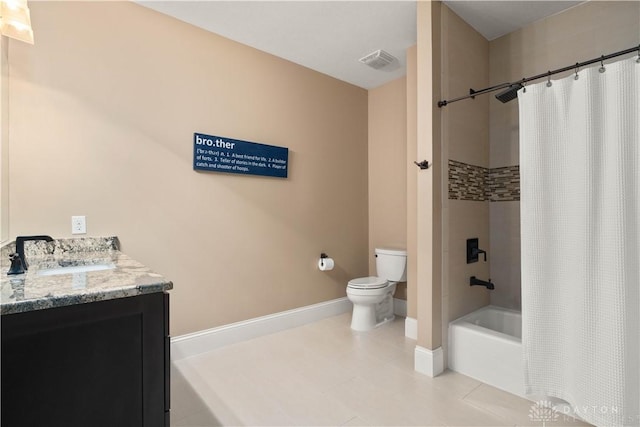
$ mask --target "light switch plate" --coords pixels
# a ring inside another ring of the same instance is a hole
[[[86,217],[84,216],[72,216],[71,223],[71,233],[74,234],[86,234]]]

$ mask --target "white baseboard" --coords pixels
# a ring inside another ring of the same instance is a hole
[[[197,332],[171,338],[171,360],[179,360],[216,349],[231,344],[303,325],[329,317],[352,311],[352,304],[346,297],[341,298],[308,306],[273,314]]]
[[[406,300],[394,298],[393,302],[394,304],[394,314],[397,316],[406,317],[407,315],[407,302]]]
[[[410,339],[417,340],[417,336],[418,328],[417,319],[406,317],[405,320],[405,336]]]
[[[443,352],[441,347],[431,350],[424,348],[420,346],[416,346],[414,356],[414,370],[430,377],[436,377],[444,371],[444,363]]]

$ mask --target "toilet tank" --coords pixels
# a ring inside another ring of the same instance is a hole
[[[376,268],[377,276],[393,282],[406,282],[406,274],[407,254],[406,250],[389,248],[375,248],[376,264]]]

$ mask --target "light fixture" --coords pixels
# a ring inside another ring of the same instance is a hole
[[[26,0],[0,0],[0,34],[31,44],[34,44],[34,38],[33,31],[31,26],[30,13]]]

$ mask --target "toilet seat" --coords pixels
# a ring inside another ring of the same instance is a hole
[[[369,290],[379,289],[387,287],[389,283],[386,279],[378,277],[371,276],[367,277],[353,279],[349,281],[347,287],[352,289]]]

